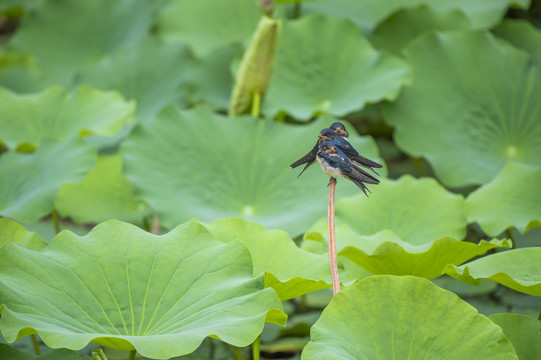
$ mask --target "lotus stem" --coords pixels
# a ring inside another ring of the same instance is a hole
[[[261,95],[259,92],[255,92],[253,95],[252,106],[251,113],[252,117],[257,118],[258,118],[260,113]]]
[[[252,345],[252,359],[255,360],[259,360],[260,358],[260,334],[254,341]]]
[[[35,334],[31,334],[31,338],[34,349],[36,356],[40,356],[41,354],[39,347],[38,341]]]
[[[157,214],[154,214],[153,217],[151,227],[151,233],[155,235],[159,235],[160,233],[160,223]]]
[[[56,234],[58,234],[61,230],[59,221],[58,216],[58,214],[55,208],[54,207],[51,214],[53,221],[54,225]]]
[[[426,174],[423,164],[422,159],[420,158],[412,158],[412,160],[417,170],[419,177],[424,177]]]
[[[136,354],[136,350],[131,350],[129,354],[128,360],[135,360]]]
[[[329,249],[328,251],[333,290],[333,295],[336,295],[340,290],[340,282],[337,264],[336,244],[335,239],[335,208],[334,204],[335,200],[335,190],[337,182],[335,178],[331,178],[329,185],[329,191],[328,214],[328,243]]]

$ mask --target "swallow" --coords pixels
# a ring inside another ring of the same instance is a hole
[[[344,138],[345,140],[349,141],[349,134],[346,129],[344,124],[340,122],[335,122],[329,127],[335,134],[340,136]]]
[[[372,168],[381,168],[382,165],[366,158],[360,155],[347,140],[349,135],[343,124],[339,122],[334,122],[330,128],[322,129],[318,137],[318,140],[312,150],[300,159],[290,165],[293,168],[306,163],[306,165],[298,176],[298,177],[311,165],[316,161],[316,156],[322,141],[329,140],[333,140],[338,148],[352,160],[369,169],[377,175],[380,175]]]
[[[331,179],[330,181],[342,177],[350,180],[356,184],[363,192],[367,197],[370,191],[365,184],[379,184],[379,180],[364,170],[349,159],[335,144],[333,140],[325,140],[320,143],[316,157],[318,162],[323,170]]]

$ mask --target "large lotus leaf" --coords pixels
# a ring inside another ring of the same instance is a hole
[[[459,280],[474,285],[478,285],[482,279],[487,278],[506,286],[517,291],[532,295],[541,296],[541,248],[536,247],[534,248],[521,248],[493,254],[473,261],[461,266],[448,265],[443,271]]]
[[[87,171],[94,166],[96,159],[96,150],[79,138],[67,142],[57,143],[47,140],[43,140],[39,148],[32,154],[9,152],[3,154],[0,158],[0,216],[9,217],[22,222],[33,222],[51,212],[55,195],[62,183],[77,182],[83,179]]]
[[[64,85],[69,84],[75,71],[83,66],[93,63],[106,54],[122,47],[132,45],[147,36],[151,22],[151,2],[147,0],[118,0],[114,1],[104,0],[87,1],[70,0],[45,1],[38,11],[28,12],[11,40],[12,47],[20,51],[35,55],[39,66],[52,78]]]
[[[330,113],[336,115],[344,115],[361,108],[367,103],[376,102],[384,99],[391,100],[395,98],[403,85],[409,81],[410,71],[406,63],[399,59],[376,51],[360,33],[357,27],[348,20],[316,15],[311,15],[296,21],[284,22],[282,34],[278,49],[275,68],[268,93],[264,103],[264,111],[271,116],[283,110],[300,119],[307,119],[318,113]]]
[[[501,247],[512,247],[507,240],[499,240],[495,239],[489,242],[483,240],[478,244],[461,241],[451,237],[443,237],[436,239],[431,243],[415,245],[400,240],[392,231],[385,230],[372,236],[362,236],[354,235],[344,239],[350,244],[342,248],[337,255],[345,257],[374,274],[411,275],[430,279],[441,276],[443,269],[449,264],[459,265],[476,256],[481,255],[494,248]]]
[[[87,134],[106,135],[113,135],[122,129],[124,125],[132,121],[135,108],[134,102],[126,102],[117,92],[105,92],[95,89],[83,87],[71,92],[59,87],[51,87],[41,92],[33,94],[18,94],[6,89],[0,88],[0,127],[2,131],[0,135],[0,140],[10,148],[28,144],[32,147],[36,147],[42,139],[46,138],[58,140],[65,140],[74,136]]]
[[[337,200],[335,212],[337,223],[347,223],[356,232],[361,235],[372,235],[386,229],[391,230],[405,242],[415,245],[421,245],[432,242],[436,239],[445,236],[461,239],[465,236],[467,223],[464,211],[464,200],[462,196],[451,193],[431,178],[424,178],[416,179],[409,175],[406,175],[397,180],[383,180],[380,185],[371,188],[372,194],[369,198],[361,196],[349,197]]]
[[[396,55],[401,55],[402,48],[410,41],[419,35],[434,30],[444,31],[445,30],[468,29],[473,28],[473,24],[469,18],[461,11],[457,9],[453,9],[447,12],[437,12],[425,5],[417,7],[403,9],[393,14],[379,25],[370,36],[370,39],[376,48],[392,53]]]
[[[509,162],[494,179],[469,195],[466,201],[466,211],[469,222],[477,221],[485,233],[495,237],[509,227],[514,226],[522,232],[541,226],[541,168]]]
[[[369,277],[350,287],[344,289],[335,295],[311,330],[311,342],[303,349],[302,360],[327,359],[437,359],[461,360],[466,359],[518,359],[510,342],[499,327],[453,293],[439,288],[428,280],[409,276],[397,276],[380,275]]]
[[[479,27],[491,27],[498,23],[504,15],[507,9],[510,5],[514,5],[526,10],[530,4],[530,0],[457,0],[453,1],[443,0],[365,0],[361,1],[341,0],[319,0],[317,1],[303,3],[302,8],[308,12],[318,12],[348,18],[354,21],[367,33],[371,32],[377,25],[394,12],[404,8],[414,7],[423,4],[428,6],[435,11],[440,13],[456,9],[460,9]]]
[[[354,231],[346,223],[336,227],[336,246],[338,255],[346,270],[356,274],[361,272],[357,269],[358,265],[373,274],[410,275],[431,279],[440,276],[444,268],[449,264],[459,265],[476,256],[481,255],[494,248],[501,247],[511,248],[511,243],[506,240],[499,240],[495,239],[489,242],[483,240],[478,244],[461,241],[449,236],[435,238],[429,242],[421,244],[413,244],[403,240],[391,230],[383,230],[375,234],[367,236],[360,235]],[[323,239],[327,227],[320,222],[305,235],[305,239],[312,240]],[[345,257],[351,261],[342,261]]]
[[[498,314],[489,315],[489,319],[495,323],[503,329],[504,333],[509,339],[513,345],[520,360],[521,359],[537,359],[541,353],[541,321],[521,314],[505,313],[500,313]]]
[[[0,358],[8,360],[82,360],[80,359],[91,360],[87,355],[83,358],[77,353],[71,350],[63,349],[55,350],[41,356],[33,355],[16,349],[6,344],[0,344]]]
[[[252,257],[254,275],[266,272],[266,286],[273,287],[282,300],[293,298],[315,290],[330,287],[331,281],[327,254],[317,255],[299,249],[288,233],[281,230],[266,230],[263,226],[237,218],[214,221],[206,227],[219,240],[226,242],[238,240],[248,248]]]
[[[252,265],[249,252],[240,242],[223,243],[217,240],[199,222],[191,221],[179,226],[164,236],[154,236],[128,223],[112,220],[96,226],[87,236],[79,237],[68,231],[60,232],[45,250],[38,253],[9,243],[0,249],[0,297],[3,301],[0,328],[8,343],[31,333],[38,333],[47,346],[55,348],[81,349],[90,342],[124,350],[135,350],[143,356],[156,359],[166,359],[192,352],[200,345],[204,338],[211,335],[236,346],[246,346],[255,340],[262,330],[265,320],[283,325],[285,318],[279,299],[272,289],[264,289],[264,276],[252,278]]]
[[[158,32],[166,41],[178,41],[186,43],[200,56],[208,54],[212,50],[222,45],[247,41],[255,30],[261,14],[258,3],[251,0],[216,0],[210,1],[188,0],[168,0],[166,5],[161,9],[158,19]]]
[[[434,33],[420,38],[413,42],[404,50],[406,58],[415,69],[414,84],[404,90],[397,101],[384,108],[385,119],[396,128],[395,139],[399,147],[412,155],[426,157],[441,180],[448,186],[460,186],[489,182],[510,159],[531,164],[538,164],[541,150],[541,122],[537,121],[541,113],[537,100],[541,94],[541,74],[538,67],[525,52],[517,49],[485,32],[477,31],[457,31],[446,33]]]
[[[143,217],[149,213],[148,208],[144,203],[134,197],[132,185],[122,173],[122,159],[120,154],[116,155],[105,155],[98,158],[95,169],[89,172],[81,182],[76,184],[62,184],[55,199],[55,207],[60,215],[64,217],[69,217],[80,223],[97,223],[111,219],[117,219],[135,223],[141,223]]]
[[[313,146],[321,129],[329,126],[333,121],[325,117],[306,126],[297,126],[245,117],[229,118],[215,114],[205,107],[197,107],[186,112],[170,107],[165,109],[151,122],[135,129],[122,145],[126,175],[134,185],[136,195],[146,201],[157,213],[162,224],[169,228],[194,217],[206,222],[229,217],[242,217],[270,228],[284,229],[294,236],[303,232],[309,224],[326,213],[328,197],[328,177],[315,165],[297,180],[298,170],[292,170],[289,165],[309,151]],[[351,140],[356,149],[370,158],[374,158],[377,150],[371,138],[352,135]],[[352,182],[337,188],[337,197],[354,194],[360,191]]]
[[[28,231],[21,225],[14,221],[10,219],[4,218],[0,218],[0,247],[9,242],[21,245],[30,249],[39,250],[46,246],[47,244],[37,233]]]
[[[497,26],[497,27],[493,29],[493,33],[499,37],[508,41],[517,47],[527,51],[539,62],[541,62],[541,31],[530,22],[526,20],[518,19],[506,19]]]
[[[97,64],[83,71],[77,77],[78,83],[87,84],[105,90],[116,90],[120,92],[128,99],[134,99],[137,103],[137,118],[145,119],[153,116],[166,105],[175,102],[185,101],[186,90],[182,88],[193,66],[193,57],[184,45],[166,45],[160,44],[155,41],[148,40],[140,44],[126,49],[121,49],[105,58]]]

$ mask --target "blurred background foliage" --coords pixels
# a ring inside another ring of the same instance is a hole
[[[351,143],[365,156],[384,163],[382,183],[367,200],[351,182],[339,181],[337,215],[342,269],[352,281],[371,274],[358,264],[369,262],[372,273],[407,274],[409,270],[389,270],[393,261],[433,263],[433,247],[450,250],[459,244],[495,239],[491,249],[472,250],[469,257],[451,263],[458,265],[487,251],[492,255],[507,238],[514,248],[541,247],[541,29],[541,0],[398,1],[366,0],[269,1],[241,0],[91,0],[5,0],[0,3],[0,215],[19,222],[49,242],[60,227],[82,234],[107,219],[120,219],[147,229],[166,231],[194,217],[206,223],[235,216],[286,232],[306,253],[321,254],[325,248],[326,177],[315,165],[301,177],[288,165],[312,148],[319,130],[340,119],[348,125]],[[262,353],[268,358],[299,358],[313,324],[330,299],[328,288],[283,302],[290,317],[285,330],[270,324],[262,335]],[[432,280],[440,287],[451,290],[486,315],[503,312],[519,313],[538,318],[540,298],[511,290],[488,273],[478,287],[444,276]],[[189,359],[230,358],[232,352],[223,344],[209,338]],[[384,243],[392,243],[407,254],[398,261]],[[18,349],[32,351],[27,338],[14,344]],[[435,270],[426,268],[414,275],[431,279]],[[107,350],[109,359],[126,358],[124,353]],[[450,267],[445,272],[457,275],[464,269]],[[376,249],[389,258],[374,259]],[[319,273],[311,281],[322,280]]]

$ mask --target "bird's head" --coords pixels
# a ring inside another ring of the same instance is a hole
[[[349,136],[349,134],[344,124],[340,122],[336,122],[332,124],[329,129],[331,129],[335,134],[343,137],[347,139]]]
[[[320,143],[324,141],[333,139],[336,135],[334,131],[328,128],[324,128],[326,129],[321,130],[319,135],[318,136],[318,140]]]
[[[324,141],[320,144],[319,149],[322,152],[326,154],[335,154],[336,152],[336,148],[332,141],[327,140],[325,141]]]

